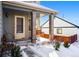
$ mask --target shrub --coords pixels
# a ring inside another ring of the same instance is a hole
[[[3,50],[2,52],[2,50],[3,46],[1,44],[0,46],[0,57],[2,57]]]
[[[4,33],[1,39],[2,45],[6,45],[7,39],[6,33],[5,35]]]
[[[66,42],[65,44],[64,42],[64,47],[69,48],[69,46],[70,46],[68,42]]]
[[[14,46],[11,50],[11,56],[14,57],[21,57],[22,56],[20,52],[21,52],[20,49],[20,47],[18,46]]]
[[[57,42],[55,42],[55,47],[54,45],[55,49],[55,50],[59,50],[60,46],[60,44],[57,40]]]

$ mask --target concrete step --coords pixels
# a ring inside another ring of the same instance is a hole
[[[25,41],[17,41],[16,44],[20,46],[25,46],[23,45],[27,46],[30,42],[31,44],[31,39],[29,39]]]

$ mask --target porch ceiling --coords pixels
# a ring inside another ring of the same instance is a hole
[[[52,14],[57,14],[58,12],[49,8],[36,4],[24,2],[20,1],[22,2],[18,1],[4,1],[1,3],[5,4],[18,7],[23,8],[30,9],[31,10],[44,12]]]

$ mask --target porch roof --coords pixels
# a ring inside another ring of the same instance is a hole
[[[4,1],[1,3],[6,4],[18,7],[30,9],[32,10],[44,12],[52,14],[57,14],[58,12],[49,8],[45,7],[44,6],[33,3],[29,3],[20,1]]]

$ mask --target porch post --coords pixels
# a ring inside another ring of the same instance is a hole
[[[31,41],[32,43],[36,43],[36,12],[34,11],[32,12],[31,13]]]
[[[50,41],[53,41],[54,37],[54,18],[55,16],[51,14],[49,16],[49,37]]]
[[[3,33],[2,29],[3,31],[2,24],[2,2],[0,0],[0,45],[1,43],[1,38]]]

